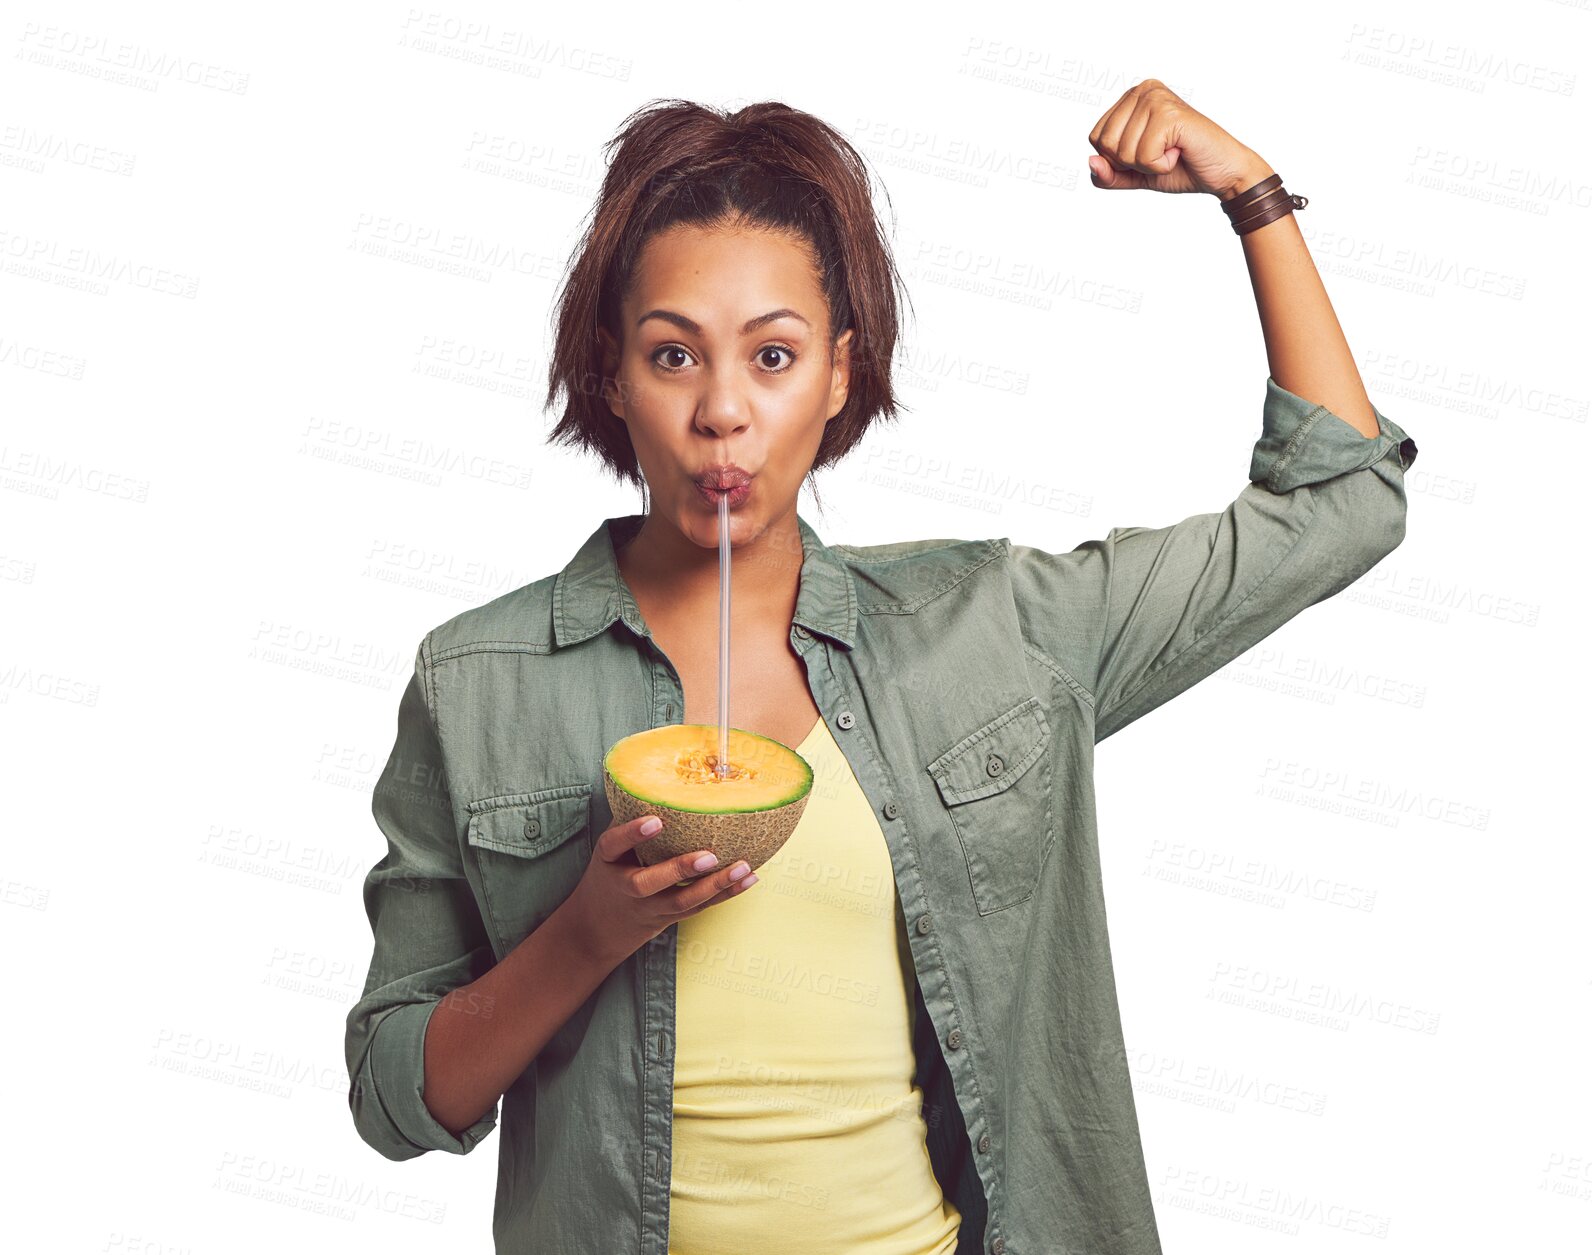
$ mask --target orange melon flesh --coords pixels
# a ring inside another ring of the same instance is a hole
[[[719,749],[718,725],[673,724],[632,734],[615,743],[604,757],[605,785],[615,825],[652,813],[665,822],[662,831],[636,846],[638,858],[647,865],[681,854],[706,849],[719,853],[721,867],[743,858],[755,869],[777,852],[794,829],[810,795],[814,778],[811,766],[796,751],[771,738],[736,728],[729,729],[729,772],[722,780],[715,772]]]

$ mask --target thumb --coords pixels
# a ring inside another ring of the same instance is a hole
[[[1115,190],[1128,190],[1144,188],[1147,184],[1147,178],[1143,173],[1129,168],[1117,168],[1104,158],[1093,154],[1088,160],[1093,185],[1100,188]]]

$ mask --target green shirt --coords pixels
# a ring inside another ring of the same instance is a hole
[[[1227,508],[1159,528],[1123,527],[1061,554],[993,538],[828,546],[798,517],[804,556],[789,641],[803,660],[812,696],[882,823],[915,974],[917,1080],[936,1178],[963,1215],[959,1253],[1148,1255],[1160,1249],[1121,1031],[1097,845],[1093,776],[1094,745],[1248,650],[1299,612],[1353,583],[1404,538],[1405,476],[1417,446],[1385,415],[1374,438],[1269,380],[1248,482]],[[496,1250],[667,1253],[677,929],[669,927],[618,965],[492,1109],[455,1138],[423,1106],[423,1033],[442,994],[481,975],[543,921],[577,884],[610,817],[602,784],[602,754],[621,736],[683,719],[682,685],[623,582],[613,551],[644,516],[605,518],[562,570],[446,620],[424,636],[398,710],[396,742],[373,794],[373,812],[388,849],[363,882],[375,949],[362,995],[345,1022],[351,1112],[360,1137],[390,1160],[474,1149],[502,1118],[494,1232]],[[825,1235],[818,1215],[812,1233],[770,1236],[766,1250],[841,1250],[846,1235]]]

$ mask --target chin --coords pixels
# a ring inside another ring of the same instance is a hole
[[[692,535],[696,542],[706,547],[716,548],[719,544],[718,517],[715,512],[705,512],[699,509],[693,521],[697,530]],[[745,512],[731,511],[728,516],[729,532],[732,545],[739,544],[749,535],[754,523]]]
[[[716,549],[719,543],[717,512],[706,508],[699,503],[687,503],[684,509],[684,518],[678,521],[681,532],[699,546]],[[748,502],[745,506],[730,511],[728,517],[731,546],[739,545],[754,536],[761,527],[761,520],[754,516],[752,504]]]

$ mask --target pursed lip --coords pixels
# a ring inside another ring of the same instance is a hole
[[[692,478],[700,487],[712,491],[735,490],[750,484],[753,475],[733,463],[710,468]]]

